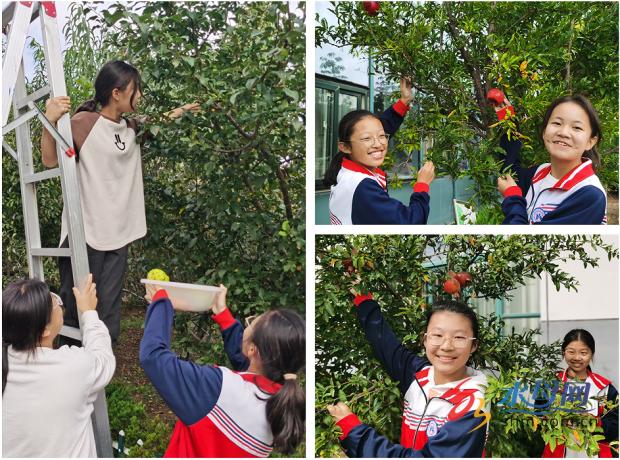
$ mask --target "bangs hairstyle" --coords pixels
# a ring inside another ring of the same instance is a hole
[[[339,141],[350,145],[350,140],[357,124],[363,119],[369,117],[374,118],[380,121],[380,118],[371,112],[366,110],[355,110],[346,114],[339,123],[338,136]],[[348,154],[339,150],[337,153],[332,159],[329,166],[326,171],[324,177],[324,184],[329,187],[337,184],[337,177],[342,165],[343,158],[348,158]]]
[[[452,300],[439,300],[433,304],[432,308],[426,312],[426,328],[430,324],[430,320],[435,313],[442,312],[448,312],[457,313],[463,315],[470,321],[476,344],[479,350],[480,345],[479,340],[479,323],[477,315],[473,309],[464,303]]]
[[[591,160],[593,169],[596,173],[600,169],[601,163],[600,156],[598,150],[598,146],[602,140],[601,124],[597,113],[591,102],[584,95],[567,95],[554,100],[547,109],[541,126],[539,132],[540,138],[544,146],[543,134],[548,124],[553,111],[559,104],[570,102],[577,104],[586,112],[590,122],[591,130],[590,138],[598,138],[595,144],[590,150],[584,151],[583,156]]]

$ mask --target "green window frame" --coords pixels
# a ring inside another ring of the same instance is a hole
[[[367,109],[369,93],[367,87],[353,85],[334,79],[329,79],[317,74],[315,80],[315,88],[317,95],[315,99],[315,175],[315,188],[318,190],[326,188],[323,183],[323,176],[337,150],[338,138],[338,124],[345,111],[341,107],[346,97],[354,99],[356,107],[352,108],[352,104],[348,106],[346,112],[358,109]],[[331,93],[330,107],[321,107],[323,98],[318,96],[321,90]],[[327,153],[322,149],[327,146]],[[322,126],[323,122],[327,126]]]

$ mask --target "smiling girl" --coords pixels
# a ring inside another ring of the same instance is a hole
[[[140,145],[137,140],[138,119],[124,116],[136,111],[142,95],[142,82],[138,70],[129,63],[122,61],[110,61],[101,68],[94,83],[95,97],[82,103],[71,118],[71,128],[77,159],[77,173],[89,266],[98,287],[100,317],[109,330],[114,345],[117,341],[120,333],[120,313],[121,293],[126,266],[129,244],[145,235],[147,231],[146,224]],[[58,260],[61,282],[60,294],[66,307],[64,320],[66,325],[78,328],[78,316],[75,300],[72,293],[73,279],[70,259],[62,256]],[[71,99],[65,95],[47,100],[45,115],[53,125],[71,108]],[[56,143],[51,134],[44,128],[41,141],[42,161],[46,167],[55,167],[58,162]],[[199,111],[198,104],[187,104],[166,114],[169,119],[180,117],[186,111]],[[65,209],[63,208],[60,247],[68,247],[68,228]],[[61,337],[63,343],[75,344],[72,339]]]
[[[590,365],[595,352],[595,341],[593,337],[586,329],[575,329],[568,332],[564,338],[562,345],[562,354],[567,365],[567,369],[558,373],[558,378],[561,382],[582,383],[589,389],[588,398],[585,409],[586,415],[596,417],[598,426],[602,426],[605,439],[599,443],[599,458],[608,458],[613,456],[609,443],[618,439],[618,408],[608,411],[604,405],[604,401],[616,401],[618,397],[618,392],[608,379],[591,371]],[[547,444],[541,457],[578,457],[584,453],[573,451],[562,444],[557,445],[554,450]]]
[[[404,411],[400,444],[394,444],[360,421],[343,402],[327,408],[342,430],[341,443],[348,456],[372,458],[383,457],[479,457],[483,455],[487,429],[486,425],[487,415],[483,411],[484,389],[487,383],[486,378],[481,372],[467,366],[470,357],[478,347],[478,320],[474,311],[463,303],[449,300],[437,302],[427,315],[427,326],[423,341],[426,357],[420,357],[405,348],[384,319],[378,303],[370,295],[356,296],[357,315],[376,356],[382,363],[391,378],[399,382],[399,387],[404,396]]]
[[[550,162],[530,168],[521,168],[520,163],[521,142],[517,139],[509,140],[505,134],[499,144],[507,151],[506,162],[517,175],[517,183],[509,176],[498,178],[498,189],[504,197],[502,208],[505,215],[504,224],[606,224],[606,193],[596,173],[600,166],[600,160],[597,147],[602,137],[600,122],[596,111],[588,99],[580,95],[571,95],[558,98],[547,108],[542,125],[542,140],[550,157]],[[512,106],[506,97],[504,103],[497,106],[498,116],[507,107]]]
[[[345,115],[339,123],[339,132],[338,153],[332,160],[324,178],[324,184],[331,187],[329,204],[331,224],[337,225],[348,224],[426,224],[429,212],[429,186],[434,178],[434,165],[429,161],[419,170],[408,207],[388,194],[386,173],[379,168],[383,163],[388,152],[389,137],[395,133],[402,122],[412,100],[410,83],[403,79],[401,83],[401,99],[380,116],[365,110],[355,110]]]

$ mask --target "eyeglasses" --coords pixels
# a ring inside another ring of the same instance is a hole
[[[62,300],[60,296],[57,294],[53,292],[50,292],[51,297],[56,300],[57,305],[64,311],[64,305]]]
[[[425,335],[429,340],[430,344],[434,346],[440,346],[444,343],[446,339],[450,340],[453,346],[458,349],[466,348],[470,341],[477,339],[475,337],[471,337],[457,336],[451,337],[446,335],[435,333],[425,333]]]
[[[368,147],[372,146],[375,142],[375,140],[384,145],[388,144],[389,140],[389,134],[381,134],[383,135],[365,137],[356,142],[358,142],[362,143]],[[356,140],[349,140],[343,142],[353,142]]]
[[[251,324],[261,315],[253,315],[245,318],[245,327],[247,328],[251,326]]]

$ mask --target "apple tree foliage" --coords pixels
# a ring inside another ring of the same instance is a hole
[[[143,98],[136,114],[148,117],[141,133],[148,236],[131,245],[124,302],[143,304],[143,289],[139,282],[151,268],[162,268],[175,281],[228,286],[230,309],[240,317],[283,306],[304,312],[305,252],[305,5],[273,2],[134,2],[77,5],[65,32],[70,47],[65,53],[65,71],[74,107],[94,95],[93,82],[100,65],[110,59],[125,59],[139,68],[143,82]],[[17,169],[13,159],[4,154],[3,252],[13,256],[4,258],[5,281],[27,275]],[[199,342],[211,335],[221,341],[206,316],[178,315],[179,343],[187,356],[204,356]],[[49,245],[57,244],[61,205],[58,181],[46,193],[39,193],[42,232]],[[192,101],[200,104],[200,114],[187,113],[173,122],[162,114]],[[40,130],[32,135],[37,150]],[[50,280],[54,282],[54,265],[50,264]]]
[[[435,162],[439,173],[472,179],[475,183],[474,201],[478,208],[499,209],[495,180],[503,168],[500,158],[499,138],[505,132],[520,136],[524,143],[523,164],[528,166],[548,161],[548,155],[537,134],[546,108],[556,97],[567,94],[584,94],[593,102],[602,122],[603,140],[600,146],[602,165],[599,175],[608,191],[618,192],[618,4],[614,2],[382,2],[377,16],[369,16],[363,9],[362,2],[334,2],[331,9],[337,18],[336,25],[330,25],[325,18],[317,17],[316,42],[341,46],[350,45],[355,53],[372,56],[377,67],[386,77],[396,81],[402,77],[410,77],[416,91],[415,107],[399,132],[397,148],[410,152],[419,149],[422,141],[427,141],[427,157]],[[499,123],[492,107],[484,98],[491,87],[502,89],[516,108],[516,116]]]
[[[393,442],[399,440],[402,412],[402,397],[395,382],[391,380],[371,351],[354,312],[352,288],[359,292],[372,292],[394,331],[411,350],[424,353],[421,345],[426,311],[435,299],[450,297],[443,292],[442,285],[450,270],[468,272],[473,280],[460,294],[460,299],[475,308],[475,299],[510,299],[517,287],[525,285],[526,280],[548,273],[556,289],[578,290],[579,280],[562,268],[561,261],[578,260],[587,268],[596,269],[601,254],[611,258],[618,258],[618,249],[604,242],[600,236],[569,235],[516,235],[506,236],[484,235],[389,235],[319,235],[316,240],[316,313],[316,456],[327,457],[341,455],[338,440],[339,431],[324,407],[338,400],[347,403],[363,422],[374,427]],[[492,405],[489,437],[486,449],[488,456],[539,456],[544,445],[541,437],[560,441],[567,433],[555,429],[548,420],[539,420],[535,428],[532,416],[518,416],[499,411],[497,404],[517,379],[530,383],[541,378],[550,380],[562,359],[559,344],[538,345],[538,329],[517,333],[494,315],[480,317],[480,345],[473,357],[473,365],[489,374],[488,402]],[[589,442],[600,434],[582,430],[579,434]],[[586,248],[597,249],[597,256]]]

